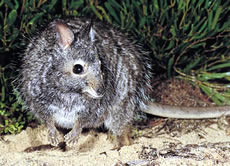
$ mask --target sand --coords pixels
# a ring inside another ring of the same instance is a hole
[[[221,127],[216,120],[212,125],[206,126],[201,125],[199,130],[195,130],[187,133],[180,132],[179,135],[174,132],[170,134],[165,132],[159,134],[159,126],[155,125],[154,127],[141,130],[134,129],[135,136],[133,145],[125,146],[120,149],[113,149],[113,145],[107,137],[107,133],[95,131],[91,131],[81,134],[77,145],[64,151],[58,148],[49,148],[45,150],[41,150],[30,152],[24,152],[24,150],[30,147],[36,147],[40,145],[45,145],[49,144],[47,137],[47,129],[42,125],[37,128],[33,129],[29,127],[19,134],[2,136],[0,142],[0,166],[49,166],[98,166],[96,165],[105,166],[127,166],[160,165],[230,165],[230,136],[228,131],[228,127]]]

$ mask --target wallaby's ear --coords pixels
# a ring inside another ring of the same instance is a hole
[[[92,44],[94,42],[95,38],[95,32],[92,26],[90,28],[89,34],[89,38]]]
[[[58,41],[60,46],[64,49],[68,48],[70,46],[74,39],[74,34],[68,26],[62,23],[58,23],[57,21],[56,26],[56,33]]]
[[[92,23],[88,23],[88,25],[84,26],[81,30],[78,35],[78,38],[87,40],[91,42],[92,43],[94,43],[95,39],[95,35],[96,33],[93,27],[93,23],[91,22]]]

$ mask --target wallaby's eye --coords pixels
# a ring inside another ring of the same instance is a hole
[[[80,64],[75,64],[73,67],[73,73],[78,74],[82,74],[84,71],[84,69],[82,65]]]

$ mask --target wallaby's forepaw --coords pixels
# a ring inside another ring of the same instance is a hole
[[[48,132],[48,140],[51,144],[53,146],[58,146],[59,142],[59,135],[57,130],[55,129],[49,129]]]
[[[64,141],[66,142],[67,146],[71,147],[75,145],[77,142],[79,138],[79,132],[73,130],[72,129],[69,133],[64,136]]]

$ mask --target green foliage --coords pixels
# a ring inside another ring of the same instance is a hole
[[[46,5],[44,5],[45,1],[39,0],[41,1],[36,1],[32,0],[28,1],[24,1],[14,0],[15,1],[7,0],[2,0],[0,3],[0,36],[1,40],[0,44],[0,52],[7,52],[12,50],[13,49],[18,48],[22,46],[22,42],[19,41],[20,36],[24,35],[23,34],[33,30],[37,28],[37,25],[43,21],[42,19],[38,20],[46,13],[50,10],[51,14],[54,10],[54,7],[55,1],[51,1],[50,3],[46,3]]]
[[[31,36],[30,34],[36,31],[50,19],[68,16],[87,16],[94,17],[116,26],[128,33],[136,40],[135,42],[141,43],[149,49],[154,60],[157,65],[153,70],[167,73],[168,77],[177,76],[183,79],[190,80],[193,84],[198,84],[203,91],[214,101],[218,104],[230,104],[229,76],[230,58],[230,1],[220,0],[125,0],[121,1],[115,0],[107,0],[103,1],[95,0],[27,0],[0,0],[0,66],[6,65],[9,61],[18,57],[16,53],[21,52]],[[13,133],[20,130],[24,124],[28,122],[28,117],[23,110],[21,104],[14,99],[18,98],[18,93],[12,93],[11,76],[2,66],[0,72],[1,85],[0,122],[0,134],[9,132]]]
[[[112,22],[122,28],[129,31],[142,41],[149,45],[153,52],[153,56],[159,61],[162,68],[172,72],[174,67],[183,70],[187,73],[192,69],[197,67],[197,65],[204,65],[201,60],[213,57],[219,57],[222,55],[226,55],[229,51],[229,28],[230,24],[229,17],[229,9],[230,1],[194,0],[173,0],[169,1],[165,0],[155,0],[151,1],[143,0],[125,0],[120,3],[114,0],[109,0],[102,4],[94,4],[95,8],[94,13],[101,18],[105,15],[105,21]],[[196,60],[200,58],[200,62]]]
[[[1,86],[0,93],[0,135],[9,133],[14,134],[20,132],[21,130],[27,122],[32,120],[32,116],[24,110],[22,103],[22,102],[18,93],[15,89],[13,92],[12,86],[13,87],[11,78],[9,76],[13,74],[9,74],[6,68],[4,68],[0,67],[0,88]],[[7,74],[8,78],[7,79],[5,74]]]

